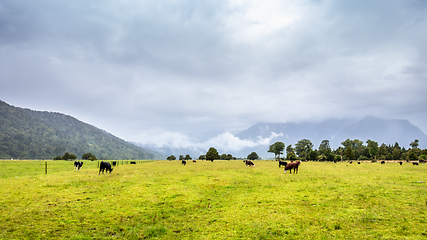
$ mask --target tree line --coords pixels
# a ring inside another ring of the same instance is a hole
[[[225,153],[220,155],[217,150],[213,147],[211,147],[207,152],[207,153],[198,157],[199,160],[205,160],[209,161],[220,160],[236,160],[237,158],[233,156],[231,155],[233,154],[225,154]],[[259,159],[259,157],[256,152],[251,152],[247,157],[247,159],[254,160]],[[179,156],[179,160],[192,160],[192,159],[188,153],[185,157],[182,155]],[[177,160],[177,158],[173,155],[167,156],[167,160]]]
[[[359,160],[404,160],[408,161],[425,160],[427,159],[427,149],[419,149],[419,140],[417,139],[410,143],[410,148],[401,147],[397,142],[393,145],[387,145],[383,143],[380,146],[378,142],[369,139],[365,142],[358,139],[352,140],[348,139],[342,142],[340,147],[334,150],[331,148],[329,140],[323,140],[317,149],[314,149],[313,143],[308,139],[302,139],[293,146],[292,144],[286,146],[284,142],[276,142],[270,145],[267,152],[273,153],[276,160],[288,160],[292,161],[297,160],[326,161]],[[238,159],[230,154],[219,154],[217,150],[212,146],[205,155],[200,155],[198,159],[210,161],[217,160],[233,160]],[[261,159],[256,152],[252,152],[245,158],[252,160]],[[192,156],[188,155],[180,155],[178,160],[192,160]],[[172,155],[166,158],[168,160],[177,160],[176,156]],[[281,157],[285,152],[286,149],[286,156]]]
[[[340,147],[334,150],[330,146],[329,140],[323,140],[317,149],[313,149],[313,143],[308,139],[302,139],[296,143],[294,147],[291,145],[286,146],[286,157],[282,158],[281,157],[285,149],[285,144],[282,142],[276,142],[269,146],[268,152],[274,153],[276,159],[299,160],[328,161],[357,160],[405,160],[410,161],[423,160],[427,159],[427,149],[419,149],[419,140],[417,139],[410,143],[411,148],[407,149],[400,146],[397,142],[393,145],[387,145],[383,143],[380,145],[375,141],[369,139],[365,142],[358,139],[352,140],[348,139],[342,142]]]

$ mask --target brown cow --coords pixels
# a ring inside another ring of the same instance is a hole
[[[291,174],[291,170],[294,169],[294,173],[298,174],[296,173],[298,173],[298,168],[301,162],[299,161],[295,161],[297,162],[292,162],[287,164],[284,169],[284,173],[286,173],[287,170],[289,170]]]
[[[248,160],[245,161],[246,166],[255,166],[255,165],[252,161]]]

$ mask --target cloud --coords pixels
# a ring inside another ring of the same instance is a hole
[[[0,92],[2,100],[14,105],[37,110],[56,111],[72,115],[129,141],[144,142],[148,138],[160,145],[167,143],[182,145],[211,142],[231,149],[258,143],[240,141],[225,133],[236,133],[258,122],[321,121],[328,118],[362,117],[368,115],[390,118],[408,119],[427,133],[425,95],[427,87],[425,67],[427,59],[426,42],[426,5],[419,1],[360,1],[356,3],[331,0],[269,1],[161,1],[74,1],[66,2],[40,1],[28,3],[7,0],[0,3]]]

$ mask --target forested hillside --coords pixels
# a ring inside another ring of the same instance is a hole
[[[157,153],[141,148],[116,137],[105,131],[80,121],[70,116],[58,113],[33,111],[12,106],[0,100],[0,159],[10,158],[21,159],[50,159],[58,155],[62,156],[66,152],[75,153],[79,159],[84,153],[92,153],[99,159],[155,159],[160,157]]]

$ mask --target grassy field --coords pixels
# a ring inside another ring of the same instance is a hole
[[[0,161],[0,239],[7,239],[229,239],[427,239],[427,165],[414,166],[408,163],[401,165],[394,163],[364,163],[360,164],[305,162],[301,164],[299,174],[284,173],[275,161],[255,161],[256,167],[246,167],[242,161],[188,162],[185,167],[178,161],[155,161],[139,162],[135,165],[118,165],[111,174],[98,175],[97,162],[85,161],[82,170],[73,172],[73,162],[59,161],[48,161],[48,174],[45,174],[45,161]]]

